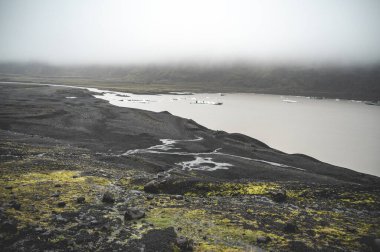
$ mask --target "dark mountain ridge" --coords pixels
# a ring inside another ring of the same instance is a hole
[[[320,97],[380,101],[380,65],[354,66],[301,66],[265,65],[242,63],[224,65],[190,64],[166,65],[132,65],[126,66],[88,65],[66,66],[51,65],[39,63],[0,63],[0,80],[5,81],[24,81],[82,85],[94,84],[132,90],[141,89],[149,92],[159,90],[158,86],[164,91],[222,92],[250,92],[291,95],[315,96]]]

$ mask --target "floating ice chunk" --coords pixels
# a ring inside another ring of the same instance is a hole
[[[297,101],[288,99],[284,99],[283,102],[292,103],[297,103]]]

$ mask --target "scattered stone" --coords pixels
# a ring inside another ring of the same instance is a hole
[[[53,194],[52,193],[51,197],[59,197],[60,195],[61,194],[57,192]]]
[[[193,249],[193,241],[183,236],[180,236],[176,238],[176,245],[182,250],[188,251],[192,251]]]
[[[107,191],[107,193],[106,191],[103,195],[102,202],[106,203],[110,203],[111,204],[115,202],[115,201],[114,197],[112,193]]]
[[[103,232],[107,232],[107,231],[111,230],[111,227],[110,223],[105,223],[101,228],[101,229]]]
[[[21,208],[21,204],[16,201],[15,202],[14,200],[10,202],[10,207],[14,208],[16,210],[20,210]]]
[[[296,225],[292,223],[287,223],[284,227],[284,232],[289,233],[295,233],[297,230],[298,229]]]
[[[153,200],[154,198],[154,196],[152,195],[147,195],[146,198],[148,200]]]
[[[60,184],[56,184],[55,187],[58,188],[59,188],[63,186]]]
[[[40,235],[47,237],[45,236],[50,236],[51,234],[51,230],[50,232],[49,230],[45,232]]]
[[[63,215],[58,214],[56,215],[54,215],[53,218],[55,221],[63,223],[67,223],[69,221],[65,218],[61,216]]]
[[[159,181],[153,180],[149,182],[145,185],[144,186],[144,191],[148,193],[158,193],[159,191],[159,184],[161,183],[157,182]]]
[[[287,198],[286,191],[279,191],[277,192],[272,192],[271,195],[272,200],[278,203],[280,203],[285,202]]]
[[[6,186],[3,188],[10,190],[14,189],[13,188],[12,186]]]
[[[65,207],[66,205],[66,203],[62,201],[60,202],[58,202],[57,206],[61,208]]]
[[[351,233],[355,233],[358,231],[353,227],[347,227],[347,231]]]
[[[78,204],[82,204],[85,203],[85,197],[81,196],[82,197],[78,197],[76,201]]]
[[[144,217],[145,217],[145,212],[142,210],[135,208],[130,208],[128,209],[127,209],[124,215],[124,220],[127,221],[140,219]]]
[[[78,178],[80,176],[76,175],[73,175],[72,178]]]
[[[41,227],[36,227],[34,230],[37,232],[41,232],[45,230]]]
[[[181,195],[172,195],[171,194],[170,199],[180,200],[183,200],[185,198]]]
[[[137,195],[140,195],[144,192],[137,190],[130,190],[129,193]]]
[[[271,238],[269,237],[259,236],[257,239],[257,243],[267,243],[271,241]]]

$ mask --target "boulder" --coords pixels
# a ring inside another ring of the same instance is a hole
[[[85,197],[81,196],[82,197],[78,197],[76,201],[78,204],[82,204],[85,203]]]
[[[18,202],[14,200],[10,202],[10,207],[14,208],[16,210],[20,210],[21,208],[21,204]]]
[[[142,210],[135,208],[128,208],[125,213],[124,216],[124,220],[127,221],[135,220],[140,219],[144,217],[145,217],[145,212]]]
[[[154,198],[154,196],[152,195],[147,195],[146,198],[148,200],[153,200]]]
[[[111,204],[115,202],[115,201],[114,197],[112,193],[107,191],[107,193],[106,191],[103,195],[102,202],[106,203],[110,203]]]
[[[272,192],[271,195],[272,200],[278,203],[281,203],[286,201],[287,199],[286,191],[278,191],[276,192]]]
[[[148,193],[159,193],[159,184],[161,183],[157,182],[159,181],[153,180],[144,185],[144,191]]]
[[[176,244],[181,250],[182,251],[192,251],[194,246],[193,245],[193,241],[183,236],[180,236],[176,238]]]
[[[290,233],[294,233],[296,232],[298,228],[297,227],[294,223],[286,223],[286,225],[285,225],[283,230],[285,231],[283,232]]]
[[[60,202],[58,202],[57,206],[61,208],[65,207],[66,205],[66,203],[62,201]]]
[[[262,243],[263,244],[267,243],[271,241],[271,238],[270,237],[260,236],[258,237],[257,238],[257,243]]]

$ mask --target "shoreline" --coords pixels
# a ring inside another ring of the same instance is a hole
[[[94,92],[100,94],[107,93],[119,95],[117,91],[108,90],[104,90],[96,88],[84,87],[77,86],[63,85],[54,84],[46,83],[16,83],[12,82],[14,83],[8,83],[10,84],[32,85],[41,86],[60,87],[67,88],[71,88],[81,90],[87,90],[93,93]],[[114,106],[125,108],[125,106],[121,106],[116,104],[113,104],[109,99],[105,99],[101,97],[97,97],[97,96],[93,94],[94,97],[104,100]],[[132,96],[136,94],[130,93],[120,92],[120,96],[124,96],[126,95],[134,97]],[[285,153],[291,154],[302,153],[302,151],[290,152],[285,150]],[[151,109],[138,107],[137,109],[141,109],[147,111],[152,111]],[[323,160],[324,162],[324,159],[319,156],[318,160]],[[2,84],[6,85],[7,83],[5,82],[0,82],[0,84]],[[128,108],[134,108],[134,106],[128,106]],[[153,94],[156,95],[167,95],[165,94]],[[279,96],[281,99],[285,97]],[[306,99],[306,96],[301,98]],[[171,95],[177,95],[175,94],[168,94]],[[135,95],[139,97],[139,94]],[[254,94],[257,95],[261,95],[259,94]],[[349,102],[353,102],[351,101],[346,101]],[[274,95],[272,96],[276,96],[278,95]],[[372,173],[368,173],[366,174],[370,174]],[[313,156],[312,153],[311,156]],[[197,94],[192,94],[195,95]],[[253,137],[255,136],[250,136]],[[362,171],[357,171],[360,172]]]
[[[358,99],[360,100],[345,98],[340,98],[339,96],[333,97],[323,96],[313,95],[315,96],[305,95],[288,94],[278,93],[252,92],[230,92],[204,91],[200,92],[192,91],[180,90],[164,91],[160,92],[156,91],[138,92],[137,93],[135,89],[134,92],[130,89],[124,89],[120,87],[111,87],[107,88],[107,85],[91,85],[87,86],[75,85],[70,85],[59,83],[38,82],[18,81],[0,81],[0,83],[9,84],[14,84],[37,85],[46,85],[67,87],[76,88],[81,88],[85,89],[89,88],[104,89],[105,91],[120,92],[129,93],[139,95],[158,95],[162,94],[167,95],[184,95],[182,94],[175,94],[183,92],[185,93],[200,94],[217,94],[221,93],[226,94],[248,94],[265,95],[269,95],[289,97],[300,97],[310,99],[323,100],[346,101],[365,103],[366,102],[375,102],[372,100],[368,100],[362,99],[364,100]],[[380,101],[374,101],[379,103]]]
[[[97,99],[87,90],[40,86],[28,87],[8,84],[2,86],[0,97],[0,159],[0,245],[4,251],[21,251],[32,248],[38,250],[76,251],[91,250],[108,251],[112,250],[137,251],[141,248],[154,251],[244,251],[248,249],[283,251],[375,251],[380,230],[380,178],[327,164],[303,155],[289,155],[273,149],[259,141],[244,135],[209,130],[193,121],[167,114],[113,106],[107,102]],[[216,150],[229,155],[210,155]],[[288,168],[297,167],[304,170]]]

